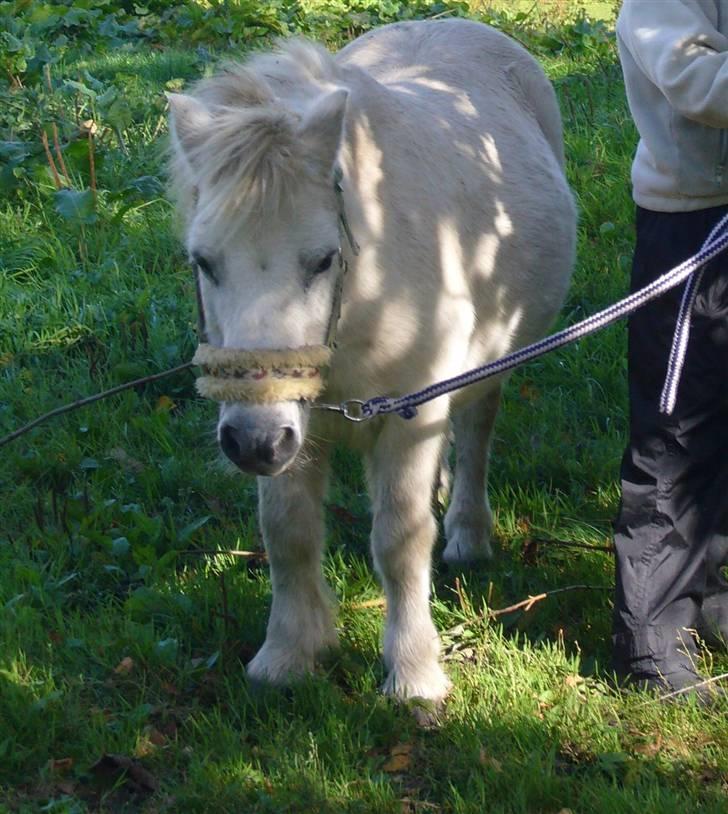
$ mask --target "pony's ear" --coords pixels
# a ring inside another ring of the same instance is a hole
[[[349,92],[345,89],[340,88],[318,99],[305,116],[299,128],[299,135],[305,144],[308,157],[313,159],[323,170],[326,175],[333,170],[342,136],[345,111]]]
[[[188,156],[205,138],[212,121],[212,116],[206,107],[199,101],[190,95],[175,93],[168,93],[167,97],[170,107],[170,130],[174,145]]]

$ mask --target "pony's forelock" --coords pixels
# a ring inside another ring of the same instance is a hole
[[[275,52],[256,55],[246,63],[226,65],[218,75],[202,80],[193,90],[193,96],[205,106],[211,115],[210,125],[191,146],[173,140],[169,165],[172,195],[183,220],[188,222],[193,212],[207,223],[220,240],[243,222],[253,227],[280,211],[305,179],[315,179],[315,169],[307,158],[305,146],[297,135],[298,115],[277,102],[271,83],[297,83],[303,81],[330,81],[335,78],[336,64],[322,47],[300,40],[281,42]],[[198,190],[205,188],[204,200],[198,200]]]

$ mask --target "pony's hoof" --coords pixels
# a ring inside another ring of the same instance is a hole
[[[282,686],[288,685],[307,674],[313,672],[314,666],[314,657],[306,654],[264,644],[258,653],[248,664],[246,670],[248,676],[252,681]]]
[[[401,701],[412,701],[416,699],[420,704],[423,702],[437,709],[444,701],[449,692],[452,685],[447,676],[439,665],[438,663],[429,669],[408,670],[396,667],[392,669],[384,683],[382,690],[384,694]]]
[[[461,527],[455,530],[448,537],[447,544],[442,555],[443,559],[447,564],[456,565],[487,561],[493,559],[493,552],[489,539],[489,535],[481,533],[475,530]]]
[[[413,698],[406,702],[406,706],[418,728],[428,730],[437,729],[442,723],[445,706],[445,701],[434,702],[426,699],[418,698]]]

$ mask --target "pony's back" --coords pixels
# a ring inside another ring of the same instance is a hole
[[[413,81],[417,77],[433,85],[440,82],[472,92],[475,86],[490,100],[502,90],[508,95],[515,93],[535,117],[560,166],[564,166],[563,134],[559,109],[554,90],[536,60],[518,43],[492,27],[471,21],[453,19],[429,22],[401,22],[376,29],[357,39],[338,53],[337,60],[340,64],[361,67],[382,84],[395,89]],[[509,87],[498,87],[503,79]]]

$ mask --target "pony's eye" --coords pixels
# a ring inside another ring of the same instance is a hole
[[[322,259],[316,267],[314,271],[315,274],[323,273],[329,270],[332,264],[336,252],[332,251]]]
[[[213,283],[217,284],[218,281],[213,270],[212,263],[205,257],[195,252],[192,256],[193,261],[202,273],[210,279]]]

